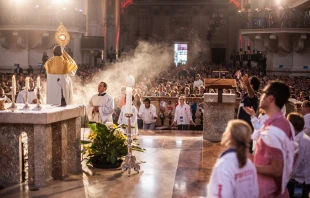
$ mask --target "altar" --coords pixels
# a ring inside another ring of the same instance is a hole
[[[42,105],[42,110],[38,111],[33,110],[36,105],[30,104],[30,110],[22,110],[23,104],[16,104],[18,108],[14,110],[8,109],[0,111],[0,175],[0,185],[5,186],[11,184],[16,184],[21,183],[22,174],[21,149],[21,133],[24,132],[28,135],[28,183],[31,188],[36,188],[45,186],[54,179],[61,179],[68,174],[81,171],[80,135],[81,123],[81,118],[84,114],[84,105],[68,105],[65,107],[60,107],[57,105]],[[6,109],[12,104],[6,104]]]

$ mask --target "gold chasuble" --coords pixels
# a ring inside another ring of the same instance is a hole
[[[44,66],[48,74],[65,74],[70,73],[73,71],[77,70],[78,67],[77,66],[75,62],[67,53],[68,52],[63,51],[63,55],[61,56],[55,56],[50,59],[46,62]]]
[[[61,88],[63,89],[63,94],[67,104],[74,104],[73,90],[73,86],[71,80],[71,76],[74,76],[76,71],[77,71],[78,67],[74,60],[64,51],[63,50],[63,55],[59,56],[55,56],[51,58],[45,63],[44,67],[46,68],[47,74],[46,100],[46,104],[61,104]],[[61,87],[59,86],[60,83]]]

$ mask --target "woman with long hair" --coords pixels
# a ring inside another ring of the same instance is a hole
[[[217,160],[213,168],[211,176],[207,194],[209,198],[213,197],[230,198],[255,198],[259,196],[258,184],[257,179],[257,175],[255,167],[251,161],[247,156],[250,144],[250,138],[252,129],[245,121],[239,120],[230,120],[228,124],[222,138],[221,144],[227,148],[220,156]]]

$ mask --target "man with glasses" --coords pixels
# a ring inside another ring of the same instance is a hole
[[[260,108],[264,110],[269,118],[265,121],[262,129],[254,132],[252,135],[252,139],[256,141],[256,147],[253,160],[257,170],[260,197],[289,197],[286,187],[292,170],[294,153],[294,130],[292,126],[282,113],[281,110],[290,97],[290,89],[284,82],[271,82],[263,90],[260,100]]]
[[[301,108],[301,114],[303,115],[305,123],[305,128],[303,132],[309,136],[310,136],[310,101],[308,100],[307,100],[303,102]]]

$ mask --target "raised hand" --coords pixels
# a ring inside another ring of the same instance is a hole
[[[248,114],[251,116],[255,116],[255,114],[256,114],[254,109],[252,108],[254,107],[243,107],[243,110]]]

